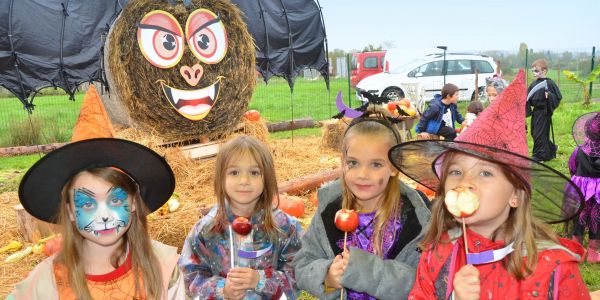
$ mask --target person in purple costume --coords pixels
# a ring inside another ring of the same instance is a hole
[[[579,217],[574,219],[573,239],[583,244],[583,238],[585,230],[588,230],[589,237],[587,255],[587,262],[592,263],[600,263],[600,163],[600,112],[592,112],[581,116],[574,122],[572,133],[577,144],[569,160],[569,169],[572,176],[571,180],[579,187],[585,198],[584,209],[580,212]]]
[[[320,299],[335,299],[340,297],[340,289],[343,289],[347,299],[406,299],[415,279],[416,266],[420,256],[418,245],[430,219],[428,204],[429,200],[422,194],[401,182],[397,171],[388,159],[388,150],[400,141],[399,135],[387,119],[379,116],[365,116],[354,119],[345,133],[342,148],[342,179],[329,184],[318,190],[318,208],[305,235],[302,239],[302,246],[294,261],[297,283],[300,288],[307,291]],[[346,251],[344,251],[344,233],[335,227],[334,221],[336,212],[342,208],[357,210],[359,215],[359,226],[355,231],[349,232]]]

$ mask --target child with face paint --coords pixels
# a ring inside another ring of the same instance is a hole
[[[41,262],[24,281],[17,284],[9,299],[185,299],[183,280],[177,264],[178,257],[177,248],[152,241],[148,237],[146,215],[162,206],[170,198],[175,186],[175,179],[171,169],[164,158],[144,146],[125,140],[103,138],[86,140],[69,144],[48,154],[31,167],[22,180],[19,189],[19,197],[24,208],[32,215],[38,219],[60,225],[62,237],[61,251]]]
[[[342,148],[342,162],[343,178],[318,189],[318,208],[302,241],[302,247],[295,260],[295,265],[298,284],[300,288],[307,291],[320,299],[339,299],[341,288],[348,299],[405,299],[414,281],[416,265],[420,254],[417,247],[430,217],[427,197],[401,182],[397,171],[391,164],[387,155],[389,149],[400,141],[399,134],[388,120],[380,116],[363,116],[353,120],[344,136]],[[336,213],[343,208],[358,211],[359,225],[353,232],[348,232],[346,252],[344,250],[344,233],[337,228],[334,222]]]
[[[416,276],[416,280],[408,299],[591,299],[577,266],[584,254],[582,246],[570,240],[558,237],[551,227],[541,222],[556,223],[566,221],[576,215],[582,204],[582,194],[577,190],[565,194],[565,187],[577,188],[573,182],[557,171],[528,157],[525,123],[525,92],[524,73],[521,71],[503,93],[484,110],[467,131],[453,141],[413,141],[398,145],[390,150],[390,159],[399,170],[423,185],[437,190],[438,197],[433,200],[431,225],[421,244],[422,252]],[[468,207],[457,212],[452,197],[460,204],[477,203],[474,211]]]
[[[531,116],[531,134],[533,138],[533,148],[532,159],[543,162],[551,160],[556,157],[557,146],[554,142],[554,135],[552,125],[552,119],[553,111],[558,107],[562,97],[560,90],[554,81],[547,77],[548,66],[546,61],[541,58],[533,62],[531,71],[536,80],[530,84],[528,91],[526,109],[526,117]],[[552,133],[552,140],[549,139]]]
[[[184,275],[187,294],[193,299],[296,299],[300,292],[296,286],[294,270],[291,264],[300,246],[301,227],[298,221],[275,207],[278,193],[274,162],[268,147],[254,137],[246,136],[238,136],[224,145],[217,156],[215,166],[214,188],[218,203],[192,229],[184,243],[179,264]],[[248,229],[237,230],[238,220],[244,220],[238,224]]]

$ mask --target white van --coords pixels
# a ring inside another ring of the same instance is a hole
[[[407,94],[406,86],[420,85],[424,92],[424,98],[428,100],[433,99],[433,94],[441,94],[441,89],[444,84],[444,76],[446,83],[453,83],[459,87],[459,99],[464,100],[473,99],[476,91],[475,84],[475,70],[479,68],[479,73],[477,85],[480,98],[485,94],[485,78],[493,76],[496,72],[496,64],[491,57],[483,55],[455,53],[446,53],[444,66],[444,53],[435,53],[414,60],[401,66],[395,66],[392,58],[387,56],[384,62],[384,72],[367,77],[358,83],[355,87],[392,100],[403,99]],[[358,98],[363,98],[357,93]]]

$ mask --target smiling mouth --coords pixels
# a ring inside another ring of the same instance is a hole
[[[220,75],[213,84],[204,88],[195,90],[182,90],[166,85],[164,81],[160,81],[163,91],[169,102],[180,114],[188,119],[196,121],[196,120],[200,120],[206,117],[214,105],[218,97],[220,88],[221,80],[224,78]]]
[[[114,233],[117,229],[115,226],[114,228],[102,230],[95,230],[94,233],[96,236],[101,235],[106,235]]]

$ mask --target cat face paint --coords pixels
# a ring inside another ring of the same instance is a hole
[[[117,234],[129,224],[131,214],[130,207],[129,196],[126,191],[119,187],[111,187],[106,194],[105,198],[101,199],[93,192],[85,188],[77,188],[73,190],[74,200],[74,207],[76,226],[81,231],[92,233],[96,236],[113,234]]]

